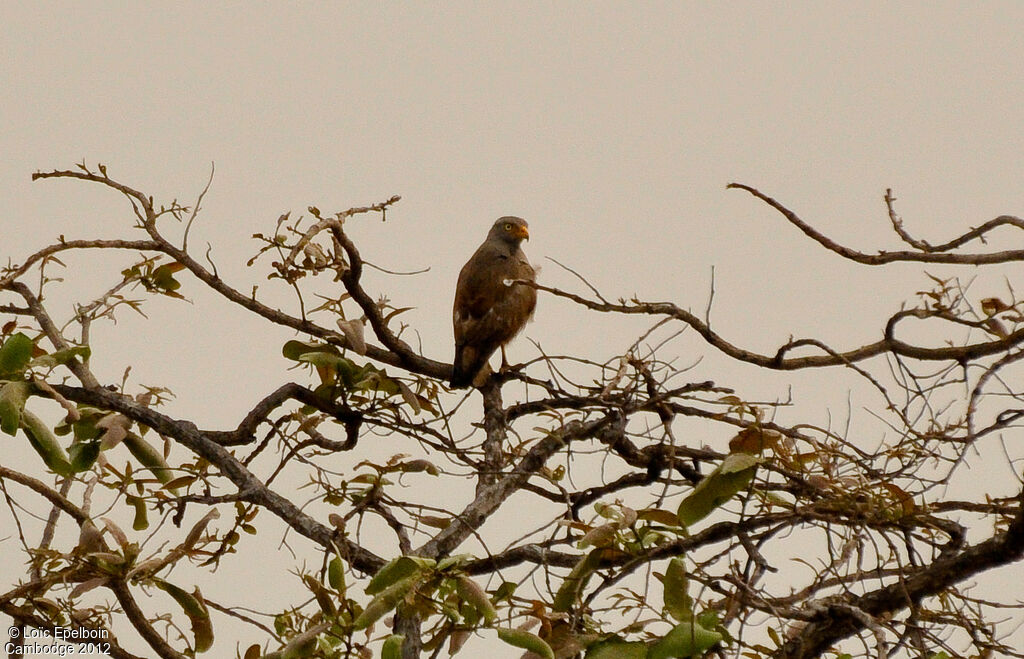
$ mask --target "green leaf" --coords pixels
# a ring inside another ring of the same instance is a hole
[[[77,346],[69,349],[62,350],[49,354],[42,355],[31,360],[30,366],[38,366],[46,368],[50,368],[69,363],[80,357],[85,361],[91,354],[91,349],[87,346]]]
[[[681,622],[649,649],[648,659],[667,659],[696,657],[702,655],[723,638],[722,634],[690,622]]]
[[[132,454],[144,467],[148,468],[163,485],[169,482],[173,479],[173,473],[164,459],[162,452],[158,450],[137,434],[128,432],[123,441]]]
[[[290,619],[290,616],[283,614],[277,614],[274,619],[274,630],[278,636],[283,636],[288,631]]]
[[[331,369],[339,374],[345,387],[351,389],[363,378],[368,369],[377,370],[371,365],[360,367],[351,360],[342,356],[337,348],[331,345],[315,343],[308,343],[293,340],[286,342],[282,349],[282,355],[288,359],[302,363],[307,363],[319,369]]]
[[[601,525],[593,528],[584,535],[577,543],[577,548],[596,547],[604,547],[612,545],[620,528],[620,524],[616,522]]]
[[[177,586],[161,579],[153,577],[153,581],[155,585],[169,594],[182,608],[188,617],[204,615],[204,607],[192,594]]]
[[[688,527],[704,518],[726,502],[747,486],[754,476],[759,460],[756,456],[745,453],[735,453],[727,456],[719,467],[703,479],[680,504],[677,513],[680,523]]]
[[[382,649],[381,659],[401,659],[401,651],[405,636],[400,634],[395,634],[388,637],[383,644]]]
[[[327,352],[336,355],[340,354],[338,350],[329,344],[311,343],[307,343],[295,340],[290,340],[283,345],[282,350],[282,355],[286,358],[297,362],[301,356],[307,353],[314,352]]]
[[[212,620],[208,614],[201,618],[190,620],[194,637],[194,645],[197,653],[201,653],[208,650],[212,647],[214,639],[214,634],[212,624]],[[194,591],[199,594],[198,588]]]
[[[594,643],[587,648],[585,659],[646,659],[648,650],[647,645],[641,641],[630,642],[617,638],[613,638]]]
[[[47,467],[59,475],[69,476],[74,472],[67,455],[48,426],[39,418],[27,410],[22,410],[21,422],[22,427],[32,446],[42,458]]]
[[[695,617],[698,625],[708,629],[712,629],[716,630],[723,635],[723,640],[729,641],[730,637],[726,628],[720,628],[721,620],[718,611],[710,609],[704,611]]]
[[[497,628],[497,632],[499,639],[506,643],[515,647],[523,649],[538,655],[544,659],[556,659],[552,649],[543,639],[531,633],[522,630],[505,628]]]
[[[465,553],[448,556],[442,559],[437,563],[436,568],[438,571],[442,571],[452,567],[460,567],[465,564],[472,561],[476,558],[473,554]]]
[[[360,474],[348,480],[348,484],[356,483],[377,486],[391,484],[391,482],[386,479],[382,479],[378,474],[373,474],[363,473],[365,474]],[[376,468],[380,466],[366,462],[371,466]]]
[[[344,593],[346,589],[345,585],[344,570],[344,564],[341,558],[335,557],[329,562],[328,569],[328,584],[335,590]]]
[[[205,652],[213,645],[213,635],[212,622],[198,586],[194,590],[192,594],[173,584],[154,577],[152,583],[169,594],[181,607],[189,619],[192,626],[194,641],[194,646],[197,652]]]
[[[459,597],[478,611],[480,615],[488,625],[492,624],[497,616],[497,611],[484,591],[475,581],[464,575],[459,575],[456,581],[456,587]]]
[[[746,471],[757,466],[761,462],[758,457],[750,454],[741,452],[728,455],[723,461],[718,470],[723,474],[737,473]]]
[[[432,463],[425,459],[416,459],[402,462],[400,462],[387,470],[408,473],[425,472],[433,476],[438,476],[440,473],[437,467]]]
[[[180,283],[175,280],[173,276],[174,271],[169,264],[164,264],[155,269],[152,276],[153,282],[156,287],[166,290],[176,290],[180,287]]]
[[[313,593],[316,600],[322,611],[329,618],[334,617],[337,613],[336,607],[334,606],[333,597],[324,585],[314,577],[307,574],[302,577],[304,583],[309,590]]]
[[[25,334],[20,332],[10,335],[0,348],[0,376],[18,375],[24,371],[32,359],[34,344]]]
[[[377,391],[390,396],[400,393],[400,388],[397,382],[391,379],[381,370],[367,363],[353,379],[353,383],[350,387],[365,391]]]
[[[510,600],[514,594],[518,586],[517,582],[503,581],[493,592],[493,600],[499,602],[506,600]]]
[[[340,371],[356,372],[358,368],[352,360],[331,352],[315,351],[302,353],[296,360],[302,363],[307,363],[316,366],[337,368]]]
[[[664,599],[664,605],[667,612],[678,621],[688,621],[693,619],[692,600],[688,593],[688,579],[684,560],[677,556],[669,562],[663,581]]]
[[[187,488],[197,480],[196,475],[185,475],[173,479],[164,484],[163,489],[176,490],[183,488]]]
[[[81,442],[77,441],[73,443],[69,449],[70,464],[75,472],[82,472],[91,468],[98,457],[100,450],[100,442],[96,440]]]
[[[9,435],[15,436],[20,425],[21,415],[25,404],[32,390],[32,385],[25,381],[14,381],[5,383],[0,390],[0,430]]]
[[[57,435],[63,436],[73,432],[76,440],[88,440],[98,438],[104,431],[96,425],[101,419],[120,415],[108,414],[94,407],[79,404],[78,409],[79,418],[75,421],[63,420],[53,429]]]
[[[401,556],[391,561],[377,572],[366,587],[365,592],[370,595],[374,595],[383,591],[395,583],[410,576],[415,575],[424,570],[432,568],[436,565],[436,561],[427,558],[411,556]]]
[[[420,574],[414,574],[392,584],[379,593],[366,607],[353,623],[353,628],[357,630],[364,629],[372,625],[379,619],[398,606],[415,586],[420,578]]]
[[[315,367],[320,371],[322,380],[326,383],[334,384],[334,377],[329,377],[329,372],[333,371],[339,375],[345,388],[350,389],[354,388],[362,378],[362,374],[365,370],[373,367],[368,365],[361,368],[351,360],[331,352],[312,351],[300,355],[297,360],[301,363],[307,363]]]
[[[148,520],[148,513],[145,500],[141,497],[131,495],[127,495],[126,499],[128,503],[134,507],[135,513],[133,523],[133,530],[140,531],[147,529],[149,525]]]
[[[652,508],[638,510],[638,519],[655,523],[667,526],[674,527],[678,525],[678,519],[677,515],[667,510]]]
[[[323,624],[304,631],[291,639],[280,652],[279,659],[305,659],[312,656],[317,649],[319,636],[322,630]],[[269,659],[274,656],[274,652],[266,658]]]
[[[570,573],[565,578],[555,596],[552,607],[555,612],[567,612],[572,608],[593,572],[597,569],[600,563],[600,557],[603,551],[600,547],[591,551],[574,566]]]

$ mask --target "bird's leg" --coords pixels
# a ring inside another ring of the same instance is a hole
[[[519,371],[525,367],[525,363],[509,364],[508,361],[504,346],[501,346],[501,352],[502,362],[498,372],[503,373]]]

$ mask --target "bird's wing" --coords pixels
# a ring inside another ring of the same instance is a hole
[[[463,267],[458,280],[453,310],[453,318],[457,343],[473,332],[472,328],[495,308],[508,293],[508,288],[502,281],[507,278],[508,257],[492,249],[485,243]]]

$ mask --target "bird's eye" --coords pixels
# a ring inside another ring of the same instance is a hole
[[[504,228],[504,230],[509,231],[511,231],[513,226],[511,223],[505,223]]]

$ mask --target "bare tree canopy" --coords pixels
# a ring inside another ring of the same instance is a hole
[[[877,337],[865,345],[835,346],[814,338],[795,338],[765,353],[734,343],[728,330],[672,302],[607,298],[582,277],[582,295],[525,279],[507,284],[535,289],[541,306],[561,298],[585,309],[594,325],[631,315],[650,321],[628,350],[599,356],[545,354],[495,373],[467,393],[448,389],[451,355],[422,355],[401,315],[407,309],[364,281],[375,255],[363,255],[349,235],[349,224],[385,216],[399,198],[341,211],[282,215],[268,232],[254,235],[258,250],[249,263],[294,295],[285,310],[231,284],[189,239],[206,191],[190,206],[158,200],[83,163],[77,169],[35,173],[60,194],[72,194],[67,178],[106,188],[129,203],[122,238],[61,238],[27,256],[11,254],[0,273],[0,427],[9,442],[28,442],[39,460],[0,466],[0,489],[16,525],[3,557],[27,565],[23,579],[0,592],[0,608],[19,630],[69,630],[69,642],[96,644],[112,657],[275,657],[441,657],[455,654],[474,638],[533,657],[655,659],[678,657],[1024,656],[1007,638],[1024,622],[1021,600],[980,596],[966,586],[982,571],[1011,568],[1024,554],[1024,513],[1018,433],[1024,395],[1015,384],[1024,350],[1024,317],[1011,289],[972,302],[960,280],[934,278],[931,290],[907,290],[907,304],[878,322]],[[293,382],[265,382],[265,393],[232,428],[209,428],[166,411],[171,393],[161,387],[99,380],[90,365],[105,358],[89,342],[93,326],[156,304],[175,304],[205,287],[222,302],[296,335],[282,346],[282,358],[295,366]],[[684,330],[700,336],[705,350],[750,365],[750,374],[830,368],[838,391],[865,386],[880,403],[870,412],[888,428],[883,440],[809,422],[781,423],[777,412],[793,402],[750,400],[744,383],[692,380],[672,341]],[[841,245],[766,193],[734,183],[837,257],[876,267],[899,262],[985,266],[1024,261],[1024,250],[988,249],[995,230],[1024,229],[1020,218],[1001,215],[939,245],[911,235],[887,190],[884,209],[904,249],[869,253]],[[119,276],[68,314],[48,301],[77,272],[61,260],[69,251],[124,264]],[[245,561],[300,583],[305,595],[296,601],[260,590],[260,581],[238,585],[237,602],[207,597],[221,565]],[[950,487],[970,456],[1003,462],[1018,479],[1007,496],[1004,485],[979,483],[969,498],[954,496]],[[722,450],[710,449],[706,437],[723,437]]]

